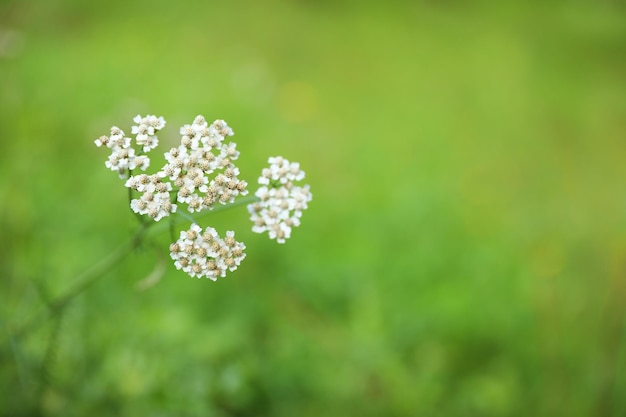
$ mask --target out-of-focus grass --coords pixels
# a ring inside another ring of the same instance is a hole
[[[493,4],[316,2],[56,2],[10,2],[1,5],[0,116],[3,138],[0,143],[2,268],[0,318],[7,331],[41,307],[46,297],[62,293],[79,273],[106,255],[131,234],[135,226],[121,182],[102,166],[107,154],[92,143],[113,124],[128,130],[136,113],[163,115],[169,123],[161,136],[164,149],[176,143],[178,127],[198,114],[227,120],[236,132],[242,176],[253,183],[268,156],[279,154],[302,163],[315,197],[289,244],[282,246],[250,232],[245,208],[205,218],[220,231],[234,229],[248,247],[248,256],[238,271],[215,283],[190,279],[174,269],[167,257],[168,236],[160,234],[75,300],[59,320],[51,320],[19,340],[8,340],[0,354],[0,408],[4,415],[344,415],[617,416],[626,413],[624,325],[626,220],[624,189],[626,144],[626,30],[624,6],[607,2]],[[138,292],[134,285],[165,261],[166,274],[155,288]]]

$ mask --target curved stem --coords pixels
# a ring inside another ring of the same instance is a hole
[[[118,264],[136,248],[141,242],[150,224],[142,224],[136,233],[126,242],[108,256],[85,271],[77,277],[73,285],[69,287],[66,291],[55,297],[42,309],[33,315],[23,323],[15,328],[8,336],[12,339],[19,338],[38,325],[44,319],[49,315],[58,315],[71,301],[108,272],[112,266]]]
[[[181,211],[176,211],[176,214],[184,218],[192,223],[197,223],[195,219],[190,215]]]
[[[204,210],[198,213],[196,213],[195,218],[186,213],[178,211],[175,213],[191,223],[197,223],[196,219],[204,216],[210,214],[237,207],[245,204],[249,204],[259,200],[259,198],[253,195],[241,198],[230,204],[222,205],[216,207],[211,210]],[[156,225],[153,229],[153,233],[157,233],[161,232],[163,228],[170,226],[172,224],[169,222],[159,222],[160,224]]]
[[[210,213],[213,213],[233,208],[241,205],[248,204],[252,203],[260,199],[254,195],[249,195],[242,198],[236,200],[232,203],[218,206],[210,210],[204,210],[199,213],[199,217]]]
[[[18,339],[23,336],[45,319],[50,316],[58,315],[76,297],[82,293],[110,270],[112,266],[118,264],[136,248],[142,241],[148,229],[152,227],[153,231],[158,231],[164,227],[173,227],[172,222],[163,222],[155,227],[156,222],[145,222],[142,217],[138,215],[141,224],[136,233],[125,243],[109,255],[78,276],[73,284],[68,289],[49,301],[46,306],[9,332],[8,338],[12,340]],[[208,210],[198,213],[198,217],[258,201],[257,196],[248,196],[237,200],[233,203],[219,206],[212,210]],[[191,222],[195,223],[195,219],[184,213],[177,213]],[[129,198],[132,198],[132,191],[129,187]]]
[[[145,218],[140,214],[136,212],[133,213],[141,225],[145,225],[146,223]],[[133,207],[132,206],[133,194],[133,190],[131,187],[127,187],[128,189],[128,200],[129,206]],[[129,170],[128,178],[132,177],[132,170]]]

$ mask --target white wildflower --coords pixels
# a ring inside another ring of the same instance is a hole
[[[137,155],[135,148],[133,148],[131,138],[126,137],[124,131],[114,125],[110,131],[110,136],[103,135],[93,142],[99,147],[105,146],[111,149],[111,154],[105,163],[106,167],[117,172],[120,178],[126,178],[132,170],[139,168],[146,171],[150,164],[150,159],[145,155]],[[139,115],[133,119],[138,125],[132,127],[132,133],[137,135],[136,143],[143,147],[141,151],[146,152],[158,145],[158,139],[156,138],[155,131],[161,129],[165,124],[163,117],[149,116],[143,118]]]
[[[132,126],[132,133],[136,135],[136,144],[142,146],[145,153],[158,146],[158,139],[155,132],[163,128],[166,123],[163,117],[157,117],[153,115],[148,115],[144,117],[138,115],[132,120],[138,125]]]
[[[204,231],[198,224],[192,224],[189,230],[180,232],[180,236],[178,240],[170,245],[170,255],[177,269],[181,269],[192,277],[203,278],[208,278],[214,281],[219,277],[225,277],[228,271],[235,271],[245,257],[245,245],[235,240],[234,231],[227,231],[225,239],[221,239],[214,228],[208,226]]]
[[[156,175],[152,175],[140,174],[141,175],[132,176],[126,181],[125,186],[142,193],[140,199],[133,199],[130,204],[131,209],[136,213],[143,215],[147,215],[157,221],[177,211],[177,205],[170,202],[170,193],[172,187],[170,182],[164,182],[160,176]]]
[[[248,194],[246,182],[238,178],[239,170],[233,163],[239,156],[235,143],[224,144],[224,137],[233,135],[232,129],[222,120],[217,120],[209,125],[204,117],[200,115],[194,119],[192,124],[183,126],[180,130],[182,136],[180,146],[165,153],[165,158],[167,162],[157,174],[162,178],[169,178],[178,189],[176,199],[178,203],[187,204],[189,212],[193,213],[212,208],[218,203],[225,204],[232,203],[238,195],[244,195]],[[214,178],[210,177],[217,172]]]
[[[298,163],[291,163],[283,157],[269,157],[270,166],[263,169],[258,181],[261,186],[255,194],[260,200],[247,206],[251,216],[250,219],[253,223],[252,230],[257,233],[268,232],[270,239],[276,239],[278,243],[284,243],[291,235],[292,228],[299,226],[302,213],[308,206],[308,202],[313,198],[308,185],[302,187],[294,185],[294,181],[301,181],[305,176]]]

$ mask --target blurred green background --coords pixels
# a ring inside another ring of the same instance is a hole
[[[0,413],[9,416],[626,416],[626,5],[617,1],[503,2],[418,1],[414,2],[304,1],[28,1],[0,1],[0,273]],[[238,271],[217,282],[192,279],[174,268],[168,257],[169,236],[158,233],[55,314],[47,315],[45,306],[132,235],[136,227],[121,181],[103,166],[108,153],[92,144],[114,124],[129,131],[134,115],[161,114],[169,123],[160,135],[162,145],[152,155],[152,169],[161,166],[159,155],[179,141],[178,128],[198,115],[224,119],[235,129],[241,176],[253,185],[268,156],[281,155],[301,163],[315,198],[286,246],[251,232],[245,207],[210,215],[202,222],[223,232],[234,229],[247,246],[247,257]],[[17,338],[15,330],[36,313],[48,317]],[[149,289],[138,289],[137,283],[164,268],[163,278]]]

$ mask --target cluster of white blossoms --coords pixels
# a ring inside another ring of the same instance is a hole
[[[94,141],[97,147],[105,146],[111,149],[111,154],[105,164],[106,167],[117,172],[120,178],[126,178],[128,172],[133,170],[139,168],[145,171],[150,164],[150,160],[147,155],[138,154],[132,146],[132,142],[131,138],[126,137],[125,133],[119,127],[113,126],[110,131],[110,136],[104,135]],[[159,143],[154,133],[165,126],[165,121],[163,118],[149,115],[144,118],[140,116],[135,117],[134,121],[140,124],[132,127],[132,133],[137,135],[135,141],[138,145],[143,146],[142,152],[147,152]]]
[[[131,132],[136,135],[136,141],[137,145],[143,146],[143,151],[147,152],[157,147],[158,145],[158,139],[155,132],[161,129],[165,126],[165,120],[161,117],[157,117],[153,115],[148,115],[144,117],[137,115],[133,120],[137,125],[132,127]]]
[[[136,213],[143,215],[147,215],[157,221],[164,217],[176,212],[177,205],[170,202],[170,191],[172,191],[172,187],[170,182],[163,182],[159,175],[152,175],[140,174],[129,178],[125,184],[125,186],[139,192],[143,193],[139,199],[133,199],[130,204],[132,210]]]
[[[286,239],[290,237],[292,228],[300,225],[300,219],[303,211],[308,207],[307,203],[313,198],[308,185],[298,186],[293,183],[304,179],[305,173],[300,168],[298,163],[291,163],[285,158],[278,156],[269,158],[270,168],[264,168],[258,182],[261,186],[254,194],[261,200],[248,205],[248,210],[251,216],[250,218],[254,224],[252,231],[259,233],[268,232],[270,239],[276,239],[278,243],[285,243]]]
[[[137,115],[133,120],[136,124],[131,130],[136,140],[126,137],[122,130],[114,126],[109,136],[102,136],[94,141],[97,146],[110,148],[112,152],[105,164],[107,168],[117,172],[120,178],[126,179],[125,186],[129,188],[130,207],[134,213],[150,216],[155,222],[175,213],[180,205],[186,206],[189,213],[196,213],[206,209],[213,209],[217,203],[224,205],[234,203],[236,198],[248,194],[246,181],[239,179],[239,170],[234,163],[239,157],[235,142],[226,142],[227,137],[233,136],[233,130],[221,119],[209,124],[201,114],[195,118],[192,124],[183,126],[180,130],[181,138],[180,145],[164,153],[166,164],[155,174],[132,174],[135,169],[147,170],[151,160],[144,154],[156,148],[159,142],[156,133],[164,127],[166,122],[162,117]],[[282,243],[290,237],[292,228],[300,225],[300,218],[312,196],[308,185],[300,186],[294,185],[306,176],[297,163],[292,163],[279,156],[269,158],[270,167],[263,170],[258,182],[260,186],[255,195],[258,200],[247,207],[254,225],[252,231],[259,233],[268,232],[270,238]],[[170,245],[170,255],[177,269],[181,269],[192,277],[216,279],[237,268],[245,257],[245,245],[235,240],[233,231],[228,231],[223,240],[214,228],[208,227],[204,230],[192,219],[193,223],[188,230],[180,232],[180,238]]]
[[[167,164],[159,171],[158,175],[163,178],[169,178],[177,188],[177,202],[188,205],[188,209],[191,213],[214,207],[217,202],[224,204],[232,203],[238,195],[244,195],[248,194],[246,182],[238,178],[239,170],[233,163],[239,155],[234,142],[225,143],[225,137],[234,135],[232,129],[222,120],[217,120],[209,126],[203,116],[197,116],[192,124],[183,126],[180,131],[182,135],[180,146],[165,153]],[[208,178],[217,171],[220,171],[213,179]]]
[[[225,277],[227,270],[235,271],[245,257],[245,245],[235,240],[234,231],[227,231],[225,239],[221,238],[213,227],[207,227],[204,231],[198,224],[192,224],[189,230],[180,232],[180,238],[170,245],[170,256],[175,262],[175,268],[181,269],[192,277],[201,278],[205,277],[215,281],[219,277]]]

